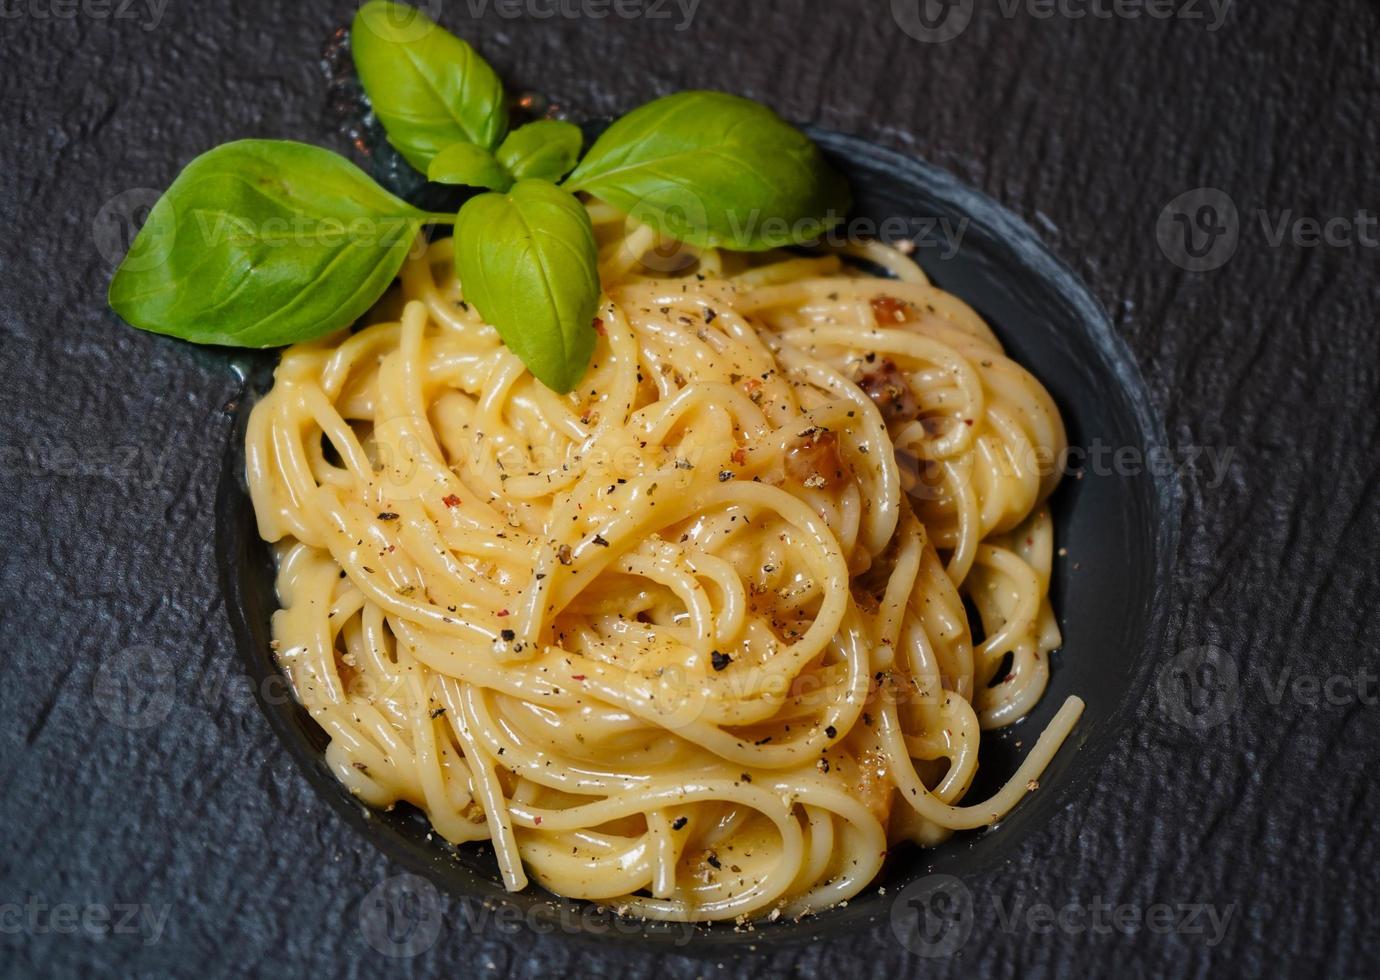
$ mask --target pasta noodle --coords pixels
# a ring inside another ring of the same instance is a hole
[[[1077,720],[1083,703],[1070,697],[1005,787],[978,805],[960,805],[977,772],[980,731],[1016,722],[1041,698],[1060,636],[1048,599],[1054,537],[1047,499],[1065,437],[1058,411],[1041,384],[1007,356],[983,320],[898,251],[878,244],[760,255],[690,250],[592,200],[603,287],[594,360],[578,389],[563,397],[540,385],[463,299],[448,239],[417,247],[366,328],[289,348],[248,424],[247,475],[262,538],[276,544],[280,608],[272,621],[276,654],[302,704],[329,735],[328,764],[351,793],[372,806],[416,805],[448,842],[490,840],[509,890],[536,881],[553,892],[657,919],[706,920],[820,911],[865,889],[897,841],[934,845],[956,830],[992,824],[1023,799]]]

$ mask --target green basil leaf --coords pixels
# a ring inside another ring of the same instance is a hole
[[[497,146],[508,126],[504,89],[493,69],[467,43],[442,28],[418,9],[384,0],[371,0],[356,13],[351,30],[351,46],[356,70],[390,142],[418,172],[427,173],[430,162],[441,150],[457,142],[469,142],[490,150]]]
[[[470,143],[456,143],[443,150],[432,159],[427,171],[428,180],[444,184],[486,188],[497,191],[505,191],[513,184],[513,178],[488,150]]]
[[[586,210],[571,194],[543,180],[522,180],[506,194],[486,193],[471,199],[461,207],[455,229],[455,264],[465,299],[472,304],[539,380],[558,393],[570,392],[584,375],[596,341],[592,322],[600,295],[594,232]]]
[[[813,239],[844,218],[851,202],[846,181],[830,168],[813,142],[762,104],[720,92],[690,91],[655,100],[616,120],[598,139],[565,184],[568,189],[586,191],[670,235],[697,246],[760,250]]]
[[[246,140],[222,145],[192,160],[157,202],[111,282],[108,296],[111,307],[132,326],[200,343],[250,347],[276,346],[312,338],[349,325],[373,304],[393,280],[427,215],[384,191],[357,167],[330,151],[289,141]]]
[[[583,144],[583,135],[579,127],[571,123],[557,120],[538,120],[519,127],[507,136],[497,151],[498,160],[515,179],[536,178],[556,181],[565,175],[575,164]]]

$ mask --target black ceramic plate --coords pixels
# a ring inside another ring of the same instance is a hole
[[[987,319],[1011,354],[1046,385],[1062,411],[1072,446],[1089,451],[1081,472],[1070,472],[1053,498],[1057,545],[1067,553],[1056,561],[1052,596],[1065,639],[1045,698],[1031,715],[1005,732],[985,737],[980,775],[969,799],[983,798],[1009,775],[1068,694],[1078,694],[1088,705],[1079,725],[1031,795],[997,827],[958,835],[933,851],[903,850],[890,860],[882,881],[890,898],[871,888],[843,907],[797,922],[762,923],[751,934],[725,926],[706,927],[692,949],[705,955],[734,945],[813,940],[856,930],[888,918],[896,890],[931,873],[972,876],[1010,858],[1050,815],[1073,804],[1146,689],[1165,626],[1178,494],[1172,475],[1153,465],[1164,451],[1164,435],[1134,360],[1086,289],[1019,218],[935,167],[844,135],[815,130],[810,133],[850,179],[856,196],[854,216],[871,220],[881,229],[905,227],[917,240],[916,257],[936,284],[965,299]],[[583,911],[574,903],[534,888],[513,896],[503,890],[491,851],[481,844],[454,849],[428,837],[428,824],[419,812],[403,805],[390,812],[366,811],[330,774],[322,758],[326,735],[288,698],[260,697],[272,726],[317,790],[363,835],[400,863],[458,896],[515,904],[527,916],[579,923]],[[269,648],[269,620],[276,606],[270,550],[258,537],[243,479],[243,432],[249,409],[271,382],[272,356],[245,360],[246,388],[222,475],[217,507],[219,568],[239,649],[260,694],[284,689],[268,680],[278,673]],[[650,923],[626,929],[599,928],[598,937],[655,944],[683,941],[683,929]]]

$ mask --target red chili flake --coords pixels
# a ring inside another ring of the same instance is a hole
[[[572,679],[578,681],[583,681],[586,679],[586,675],[581,674],[579,675],[572,675]]]
[[[732,462],[740,466],[745,464],[746,460],[746,452],[744,448],[738,448],[732,453],[731,458]]]
[[[911,308],[909,304],[895,297],[882,295],[871,298],[870,304],[878,323],[903,323],[910,319]]]
[[[972,426],[974,424],[974,420],[969,418],[970,419],[964,419],[964,424],[968,426]]]
[[[510,615],[510,611],[506,608],[496,611],[496,616],[501,617],[505,617]]]
[[[601,336],[607,336],[602,318],[596,316],[593,320],[593,327],[597,334]]]
[[[536,816],[534,820],[535,825],[540,826],[542,822],[542,817]]]
[[[447,494],[442,501],[446,507],[453,508],[459,506],[461,502],[460,498],[454,494]]]

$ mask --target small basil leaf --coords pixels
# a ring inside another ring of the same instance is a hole
[[[762,104],[720,92],[692,90],[655,100],[618,119],[600,136],[564,186],[592,194],[679,239],[701,247],[724,246],[742,250],[760,250],[813,239],[844,218],[851,202],[846,182],[830,168],[813,142]]]
[[[427,179],[443,184],[481,187],[497,191],[505,191],[513,184],[513,179],[488,150],[470,143],[456,143],[443,150],[432,159],[427,171]]]
[[[132,326],[200,343],[266,348],[305,340],[348,326],[371,306],[393,280],[427,215],[386,193],[358,168],[331,151],[288,141],[246,140],[221,145],[191,161],[157,202],[110,283],[109,305]]]
[[[596,339],[592,324],[600,293],[594,232],[586,210],[571,194],[543,180],[526,180],[517,182],[507,194],[484,193],[462,205],[455,228],[455,263],[463,294],[537,378],[559,394],[572,390],[585,373]]]
[[[351,30],[351,46],[356,70],[390,142],[414,168],[425,174],[432,159],[444,148],[458,142],[469,142],[490,150],[497,146],[508,126],[504,89],[493,69],[466,43],[441,27],[419,10],[384,0],[371,0],[356,13]]]
[[[507,136],[497,151],[498,160],[515,179],[537,178],[555,181],[564,176],[575,164],[583,144],[583,135],[579,127],[571,123],[557,120],[538,120],[520,127]]]

